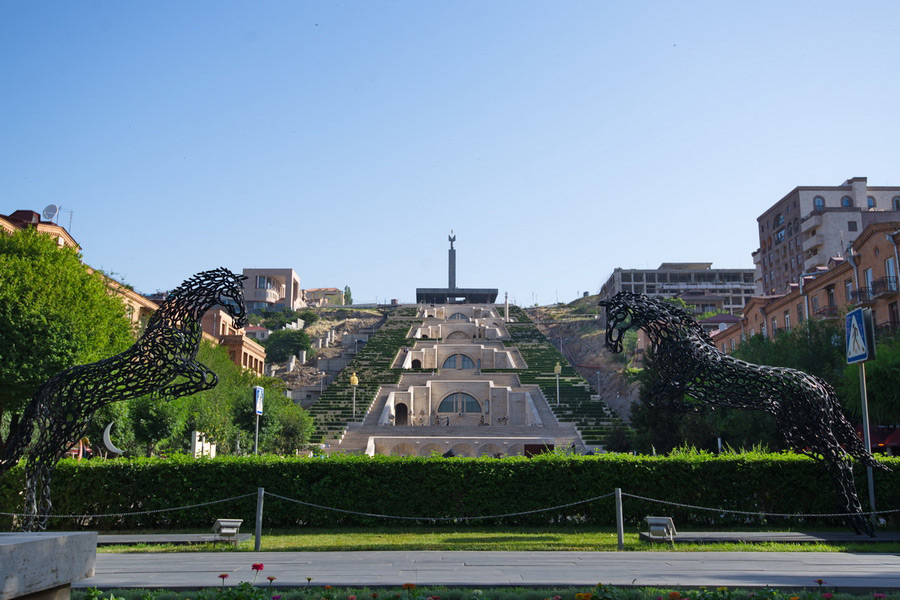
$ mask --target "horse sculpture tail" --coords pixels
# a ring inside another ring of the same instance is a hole
[[[15,434],[8,439],[2,458],[0,458],[0,476],[16,465],[25,452],[31,439],[33,430],[36,410],[36,402],[32,401],[27,407],[20,420],[18,428]]]
[[[842,417],[836,424],[835,431],[836,436],[846,452],[866,466],[890,471],[890,468],[876,460],[872,454],[867,450],[863,441],[849,422]]]

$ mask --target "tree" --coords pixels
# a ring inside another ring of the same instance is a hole
[[[99,360],[113,355],[127,348],[135,340],[122,300],[111,293],[103,277],[87,269],[74,249],[59,246],[55,240],[28,227],[9,235],[0,234],[0,382],[0,417],[6,412],[19,413],[42,383],[66,368]],[[17,415],[12,420],[11,430],[16,429]]]
[[[290,356],[298,355],[301,351],[311,351],[310,337],[304,331],[294,330],[280,330],[272,333],[264,343],[267,355],[267,359],[271,362],[283,362],[289,359]]]
[[[347,305],[352,305],[352,294],[349,285],[348,285],[344,287],[344,304]]]
[[[866,376],[867,401],[871,425],[879,424],[892,425],[900,422],[900,338],[891,338],[878,341],[875,358],[865,364]],[[857,422],[861,422],[861,394],[858,364],[847,364],[844,371],[844,380],[841,389],[846,410],[855,418]]]
[[[176,431],[178,423],[178,411],[176,406],[154,395],[148,395],[128,401],[132,425],[136,442],[144,444],[147,457],[151,456],[158,445]]]

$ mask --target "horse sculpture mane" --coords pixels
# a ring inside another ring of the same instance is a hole
[[[646,390],[648,397],[665,400],[666,406],[684,410],[695,410],[698,405],[761,410],[773,415],[781,433],[794,450],[820,461],[825,467],[833,481],[840,511],[847,515],[848,524],[858,533],[872,534],[872,523],[866,519],[859,502],[849,461],[850,455],[868,466],[888,469],[873,458],[845,417],[832,387],[822,379],[794,369],[754,365],[718,351],[706,333],[687,312],[669,303],[640,294],[621,292],[599,305],[605,306],[607,319],[606,347],[615,354],[621,352],[624,333],[630,328],[643,329],[649,338],[659,379]],[[687,394],[696,402],[685,401]]]
[[[115,356],[93,363],[73,367],[58,374],[42,384],[23,414],[18,432],[8,444],[0,465],[0,474],[11,468],[28,449],[24,530],[44,529],[52,507],[50,499],[50,481],[57,462],[71,444],[83,437],[95,412],[109,403],[136,398],[150,394],[168,400],[213,388],[217,383],[217,375],[195,360],[202,336],[201,320],[205,312],[219,304],[234,318],[236,329],[246,326],[246,314],[243,301],[243,278],[222,267],[194,275],[172,291],[151,318],[143,334],[130,348]],[[35,429],[38,437],[31,439]]]

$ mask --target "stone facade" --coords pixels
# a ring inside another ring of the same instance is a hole
[[[838,319],[849,310],[860,306],[871,307],[876,328],[900,328],[900,315],[898,287],[898,246],[900,242],[900,220],[895,222],[877,223],[866,227],[855,239],[844,256],[834,257],[805,276],[796,284],[789,284],[785,294],[753,297],[745,307],[740,322],[723,331],[717,332],[713,339],[719,349],[730,354],[744,338],[759,334],[773,339],[783,329],[789,330],[807,318],[824,319]]]
[[[811,272],[826,265],[831,258],[843,255],[848,247],[867,226],[881,222],[900,222],[900,187],[869,187],[865,177],[854,177],[837,186],[825,187],[797,187],[758,217],[759,248],[753,253],[757,295],[787,293],[789,283],[798,284],[802,274]]]
[[[296,310],[307,306],[303,291],[300,287],[299,277],[293,269],[287,268],[244,268],[242,274],[248,278],[244,283],[244,298],[248,311],[258,311],[264,308],[280,310]]]
[[[601,300],[607,299],[622,291],[639,293],[656,298],[670,298],[686,294],[699,295],[707,301],[714,297],[715,304],[730,313],[737,315],[755,291],[753,269],[712,269],[712,263],[663,263],[656,269],[628,269],[616,268],[603,285],[599,295]],[[689,296],[685,301],[690,302]]]

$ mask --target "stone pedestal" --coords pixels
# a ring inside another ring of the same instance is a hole
[[[25,598],[29,600],[68,600],[72,582],[93,576],[96,557],[97,532],[43,532],[39,533],[0,533],[0,599]]]

